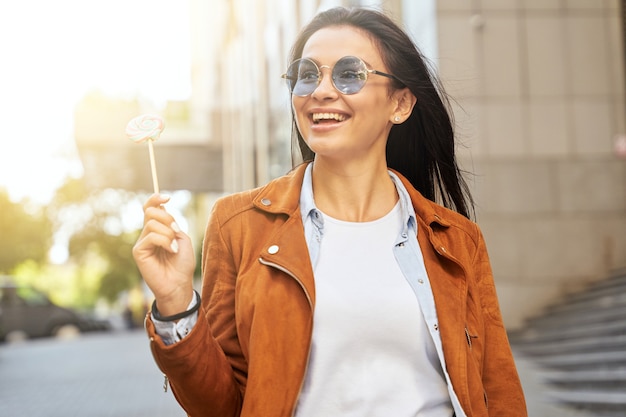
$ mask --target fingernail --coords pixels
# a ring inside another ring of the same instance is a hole
[[[176,222],[172,222],[171,224],[171,228],[177,233],[181,232],[181,229]]]
[[[163,194],[159,194],[159,196],[161,199],[169,201],[171,197],[169,195]]]
[[[174,253],[178,253],[179,248],[178,244],[176,240],[173,240],[170,246],[172,250]]]

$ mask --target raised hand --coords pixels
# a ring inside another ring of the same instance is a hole
[[[174,218],[164,209],[163,205],[170,199],[159,194],[153,194],[144,205],[144,225],[141,233],[133,249],[133,256],[143,278],[155,297],[159,311],[164,316],[172,315],[185,311],[193,297],[193,276],[195,268],[195,258],[193,248],[189,236],[180,230]]]

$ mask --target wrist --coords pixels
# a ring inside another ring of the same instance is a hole
[[[192,286],[188,288],[179,289],[165,296],[156,296],[153,305],[158,306],[158,311],[161,316],[170,316],[185,311],[193,300],[195,291]]]
[[[201,300],[200,296],[197,291],[193,290],[192,295],[192,300],[186,305],[184,309],[181,309],[174,313],[170,313],[164,314],[160,311],[156,300],[155,299],[152,305],[151,310],[152,317],[157,320],[163,322],[174,322],[191,315],[196,312],[199,308],[201,304]]]

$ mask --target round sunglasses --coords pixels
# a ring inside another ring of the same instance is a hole
[[[368,69],[365,63],[360,58],[352,56],[346,56],[337,61],[331,70],[331,77],[334,87],[343,94],[348,95],[358,93],[364,86],[368,78],[369,74],[374,74],[384,76],[402,83],[398,78],[393,75],[376,70]],[[297,96],[304,97],[313,93],[322,80],[321,68],[331,68],[327,65],[318,66],[314,61],[308,58],[301,58],[291,63],[288,68],[286,73],[281,76],[286,80],[290,92]]]

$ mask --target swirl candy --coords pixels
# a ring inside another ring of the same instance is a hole
[[[158,139],[164,128],[164,122],[159,116],[153,115],[142,115],[132,119],[128,124],[126,128],[126,134],[130,140],[136,143],[147,141],[148,143],[152,175],[154,191],[155,193],[159,193],[159,188],[157,176],[153,145],[153,141]]]
[[[153,115],[142,115],[132,119],[128,124],[126,128],[126,134],[130,140],[136,143],[140,143],[149,140],[154,141],[158,139],[164,128],[164,122],[159,116]]]

